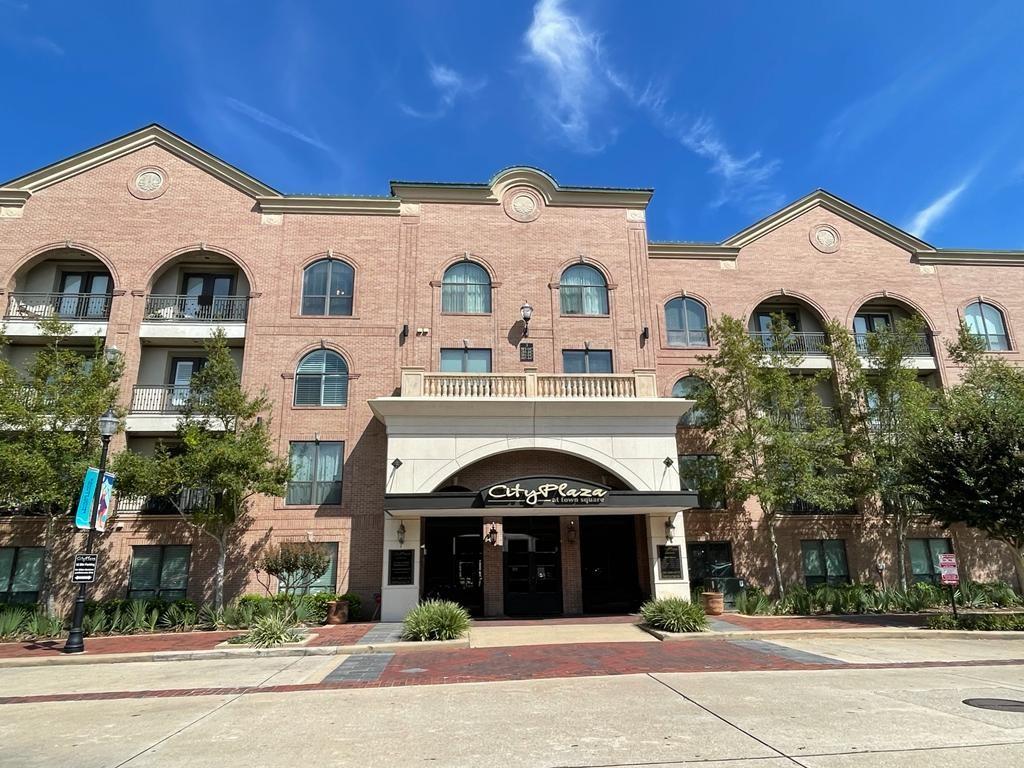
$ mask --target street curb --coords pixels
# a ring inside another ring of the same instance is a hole
[[[469,638],[443,641],[402,642],[311,647],[289,647],[258,649],[252,648],[217,648],[209,650],[101,654],[90,656],[87,652],[71,656],[25,657],[0,659],[0,669],[51,666],[170,661],[193,661],[227,659],[348,655],[389,652],[394,653],[469,648]]]
[[[742,640],[761,639],[811,639],[834,638],[880,639],[951,638],[994,639],[1019,639],[1024,641],[1024,633],[1017,631],[938,630],[920,629],[889,629],[793,630],[770,630],[725,632],[711,631],[692,633],[671,633],[638,624],[641,629],[663,641],[684,641],[708,639]]]

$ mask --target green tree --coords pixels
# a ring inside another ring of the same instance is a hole
[[[51,613],[54,609],[54,579],[52,559],[57,532],[76,504],[86,470],[98,462],[101,444],[97,419],[116,403],[122,363],[118,355],[105,356],[103,338],[92,338],[90,346],[71,345],[71,326],[54,318],[41,319],[42,346],[21,371],[10,361],[12,349],[7,338],[0,338],[0,423],[0,486],[3,490],[2,507],[17,514],[39,515],[45,518],[42,599]]]
[[[840,420],[845,429],[861,493],[872,494],[877,498],[881,512],[895,534],[897,568],[900,585],[905,590],[908,584],[906,538],[913,519],[921,513],[919,502],[920,488],[909,468],[916,454],[917,436],[925,428],[936,399],[936,391],[924,384],[910,360],[922,352],[924,323],[919,317],[899,319],[889,327],[856,339],[842,324],[832,321],[827,327],[829,349],[834,365]]]
[[[962,381],[944,394],[930,424],[931,428],[916,443],[912,470],[919,485],[923,509],[944,526],[961,523],[977,529],[1011,548],[1019,587],[1024,592],[1024,369],[1010,364],[1001,356],[985,354],[981,345],[965,328],[961,328],[958,342],[951,349],[954,359],[965,367]]]
[[[828,509],[844,508],[852,502],[848,488],[848,470],[843,433],[819,394],[819,384],[828,374],[793,375],[802,361],[793,332],[782,314],[772,318],[772,331],[768,337],[752,338],[740,320],[724,315],[710,330],[717,347],[715,354],[702,357],[702,377],[709,386],[698,394],[696,406],[708,415],[703,428],[711,450],[720,456],[721,477],[729,501],[741,504],[753,496],[760,505],[769,540],[777,589],[781,597],[785,591],[779,556],[776,529],[778,517],[799,500]]]
[[[325,574],[330,566],[330,559],[323,547],[311,542],[284,542],[268,548],[261,557],[257,565],[257,571],[266,573],[277,578],[281,592],[288,596],[305,593],[310,585]],[[270,592],[269,582],[263,586]]]
[[[174,445],[159,444],[152,457],[126,450],[114,458],[120,492],[134,495],[164,497],[193,528],[213,540],[218,554],[214,580],[214,605],[223,608],[227,553],[235,532],[247,519],[246,513],[253,497],[259,494],[278,496],[284,493],[289,476],[288,462],[274,453],[269,428],[269,401],[264,393],[252,397],[241,386],[239,372],[231,356],[222,331],[218,331],[205,345],[207,360],[203,368],[193,376],[178,427],[178,443]]]

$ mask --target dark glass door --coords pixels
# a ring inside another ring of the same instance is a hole
[[[559,517],[504,517],[504,603],[505,613],[510,616],[538,616],[558,614],[562,613],[562,592]]]
[[[187,274],[184,278],[184,291],[185,297],[183,309],[185,317],[207,319],[222,319],[227,316],[226,311],[230,309],[230,302],[225,299],[231,296],[234,278],[229,274]]]
[[[643,600],[640,586],[634,520],[632,516],[581,516],[580,521],[580,547],[583,609],[585,613],[623,613],[635,611]]]
[[[481,615],[483,611],[482,518],[426,518],[424,522],[423,597],[449,600],[459,603],[473,615]]]
[[[732,605],[740,588],[740,580],[736,577],[730,541],[692,541],[687,543],[688,571],[692,589],[701,588],[708,591],[723,591],[726,603]]]

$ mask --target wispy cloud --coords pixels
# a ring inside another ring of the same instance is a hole
[[[232,97],[225,97],[224,102],[226,106],[256,122],[311,146],[329,153],[333,153],[334,149],[314,136],[267,113],[240,100]]]
[[[915,214],[905,228],[909,232],[919,238],[924,238],[928,230],[939,221],[950,211],[961,196],[973,182],[975,174],[972,172],[959,183],[934,200]]]
[[[45,53],[57,56],[65,56],[65,49],[55,41],[45,36],[36,35],[30,38],[28,42],[34,48]]]
[[[486,80],[468,78],[452,68],[444,65],[432,63],[429,72],[429,77],[432,84],[438,92],[438,102],[435,108],[428,110],[419,110],[404,103],[399,103],[399,108],[406,114],[415,118],[431,120],[437,119],[445,115],[451,108],[459,97],[464,94],[470,95],[479,91],[486,85]]]

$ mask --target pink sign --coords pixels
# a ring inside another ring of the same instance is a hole
[[[941,585],[956,586],[959,584],[959,578],[957,562],[955,554],[941,554],[939,557],[940,581]]]

